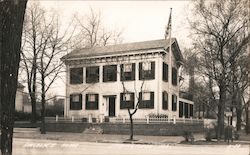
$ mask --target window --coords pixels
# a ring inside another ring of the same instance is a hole
[[[168,79],[168,64],[167,64],[163,62],[163,81],[166,81],[167,83]]]
[[[176,68],[172,68],[172,84],[176,86],[177,84],[177,69]]]
[[[163,92],[162,95],[162,108],[166,110],[168,109],[168,93],[167,92]]]
[[[193,117],[193,105],[191,103],[190,105],[189,109],[190,107],[189,113],[190,111],[190,117]]]
[[[103,66],[103,82],[109,82],[116,81],[117,79],[117,66],[115,65],[110,65],[106,66]]]
[[[79,84],[83,83],[83,68],[71,68],[70,71],[70,84]]]
[[[146,108],[153,109],[154,107],[154,92],[140,92],[139,95],[139,99],[140,103],[139,104],[139,108]]]
[[[179,101],[179,117],[183,117],[183,102]]]
[[[155,77],[155,62],[143,62],[139,63],[139,79],[142,80],[147,80],[154,79]]]
[[[82,108],[82,94],[71,94],[70,97],[70,110],[81,110]]]
[[[172,95],[172,111],[177,111],[177,96],[176,95]]]
[[[86,83],[94,83],[99,82],[99,67],[97,66],[93,66],[95,67],[87,67],[86,70]]]
[[[134,93],[121,93],[120,96],[120,109],[126,109],[131,108],[129,109],[134,109]]]
[[[98,103],[99,95],[97,94],[86,94],[86,110],[98,110]]]
[[[135,64],[133,63],[131,64],[121,64],[121,81],[134,80],[135,80]]]

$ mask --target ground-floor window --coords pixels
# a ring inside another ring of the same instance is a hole
[[[82,108],[82,94],[71,94],[70,97],[70,110],[81,110]]]
[[[86,94],[86,110],[98,110],[98,103],[99,95],[97,94]]]
[[[134,93],[121,93],[120,96],[120,109],[126,109],[131,108],[129,109],[134,109]]]
[[[140,92],[139,95],[139,100],[140,104],[139,102],[139,107],[140,109],[145,108],[153,109],[154,107],[154,92]]]
[[[180,118],[183,117],[183,102],[179,101],[179,116]]]

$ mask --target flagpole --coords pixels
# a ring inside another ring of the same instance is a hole
[[[172,45],[171,38],[171,34],[172,26],[171,22],[172,8],[170,8],[170,13],[168,27],[169,25],[169,33],[168,31],[169,35],[169,59],[168,66],[169,64],[168,71],[168,79],[169,83],[168,84],[169,88],[169,92],[168,90],[170,96],[169,99],[170,99],[171,109],[168,109],[171,111],[170,116],[172,118],[173,118],[172,109],[172,52],[171,43]]]

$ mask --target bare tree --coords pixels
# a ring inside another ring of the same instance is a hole
[[[37,91],[37,64],[38,54],[42,49],[43,42],[43,38],[45,34],[45,30],[41,31],[41,26],[44,20],[45,12],[39,5],[40,4],[34,4],[27,8],[27,12],[25,18],[23,31],[23,35],[22,56],[21,66],[24,70],[26,75],[25,79],[27,82],[28,90],[31,101],[32,109],[32,113],[31,122],[34,123],[36,122],[36,113]]]
[[[217,106],[218,110],[217,114],[218,124],[218,129],[217,133],[219,140],[224,130],[224,116],[226,97],[227,88],[229,83],[230,62],[234,61],[239,55],[239,53],[243,52],[243,48],[245,47],[249,40],[249,34],[246,30],[247,24],[247,10],[245,4],[248,2],[244,0],[234,0],[210,1],[198,0],[193,3],[194,5],[194,11],[192,21],[190,19],[190,25],[194,33],[194,39],[196,46],[196,48],[200,50],[200,60],[203,67],[203,72],[208,78],[213,80],[216,84],[219,90],[219,102]],[[230,45],[233,45],[233,48],[230,48]]]
[[[13,128],[14,124],[15,97],[17,87],[18,71],[20,59],[20,52],[23,23],[27,0],[2,0],[0,3],[0,69],[1,72],[0,77],[0,110],[1,116],[0,114],[1,120],[1,154],[6,155],[11,155],[12,153]]]
[[[51,86],[60,75],[61,72],[63,72],[63,62],[60,61],[60,57],[66,54],[68,47],[68,43],[71,39],[74,32],[74,28],[70,34],[70,26],[64,31],[60,26],[58,15],[53,12],[50,15],[49,12],[45,12],[37,3],[29,8],[30,13],[27,18],[26,25],[25,34],[23,38],[24,42],[22,55],[23,61],[22,61],[26,70],[28,87],[31,98],[33,97],[34,104],[32,106],[34,113],[36,112],[35,103],[37,99],[37,88],[40,88],[42,109],[41,110],[41,118],[42,120],[41,133],[44,134],[46,133],[45,128],[45,110],[46,94]]]
[[[79,33],[74,37],[76,38],[75,43],[76,47],[82,48],[83,47],[87,47],[89,48],[97,46],[105,46],[111,44],[116,44],[121,42],[123,40],[121,39],[122,31],[120,30],[109,30],[105,27],[103,26],[101,12],[95,12],[91,7],[90,9],[90,14],[88,15],[81,16],[76,14],[74,17],[77,26],[79,30]]]

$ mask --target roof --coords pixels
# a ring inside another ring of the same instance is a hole
[[[83,48],[74,50],[70,53],[62,57],[62,60],[66,60],[74,58],[82,58],[99,56],[112,55],[117,55],[127,53],[134,51],[146,50],[151,49],[167,49],[169,46],[169,38],[168,40],[162,39],[158,40],[154,40],[139,42],[127,43],[123,44],[119,44],[107,46],[103,46],[88,48]],[[176,39],[174,38],[171,39],[172,45],[176,45],[176,46],[178,50],[176,54],[175,52],[176,57],[178,54],[179,59],[182,60],[182,56]]]

